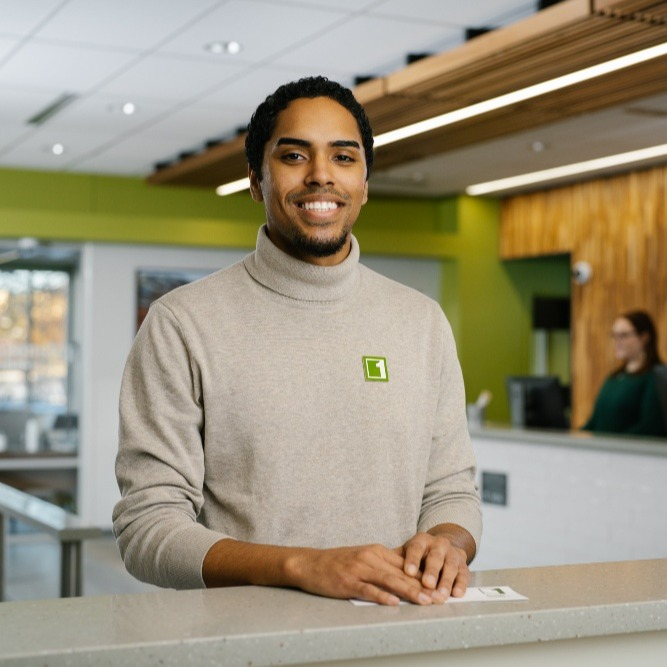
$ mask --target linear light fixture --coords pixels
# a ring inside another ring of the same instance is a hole
[[[466,193],[473,196],[482,195],[513,189],[519,187],[585,173],[659,157],[667,156],[667,143],[656,146],[645,148],[557,167],[472,185],[466,188]]]
[[[667,41],[665,43],[651,47],[592,66],[487,100],[400,128],[381,134],[374,138],[374,147],[379,147],[495,110],[579,83],[653,59],[667,54]]]
[[[250,185],[249,177],[244,177],[246,178],[241,179],[221,185],[216,188],[216,193],[220,196],[225,196],[248,189],[249,189]]]
[[[78,93],[67,93],[62,94],[45,107],[28,119],[27,124],[35,125],[38,126],[43,124],[78,98]]]
[[[529,99],[533,98],[656,58],[667,55],[667,42],[651,47],[592,66],[543,82],[431,118],[383,133],[374,137],[374,147],[377,148],[397,141],[442,127]],[[246,178],[242,180],[219,186],[215,192],[222,196],[249,188]]]

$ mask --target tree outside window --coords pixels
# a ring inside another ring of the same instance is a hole
[[[61,270],[17,269],[9,271],[0,271],[0,409],[11,410],[21,409],[39,413],[55,413],[66,412],[68,405],[68,380],[69,354],[68,335],[70,274]]]

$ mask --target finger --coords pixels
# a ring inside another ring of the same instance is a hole
[[[424,594],[423,588],[418,580],[405,574],[403,570],[403,558],[391,550],[381,545],[374,545],[361,552],[362,559],[354,569],[353,575],[359,592],[355,591],[354,595],[362,596],[362,599],[381,600],[381,604],[395,604],[395,600],[391,596],[419,604],[433,604],[429,596]]]
[[[428,589],[434,590],[439,582],[446,558],[448,545],[443,540],[437,540],[432,543],[425,560],[424,569],[424,573],[422,577],[422,585]]]
[[[459,592],[463,586],[462,596],[465,591],[469,577],[469,571],[464,559],[451,552],[446,560],[443,568],[438,586],[438,591],[447,597],[452,593],[456,583],[459,587]]]
[[[388,591],[382,589],[370,583],[365,583],[361,585],[358,598],[384,605],[391,606],[395,606],[400,604],[400,597]]]
[[[397,568],[402,571],[404,570],[404,564],[405,560],[403,554],[403,550],[402,546],[397,549],[389,549],[385,547],[382,547],[381,557],[390,565]]]
[[[466,567],[460,570],[455,580],[452,588],[451,593],[453,597],[463,597],[467,589],[470,578],[470,570]]]
[[[386,574],[381,578],[380,587],[400,597],[400,598],[419,605],[431,605],[434,601],[432,595],[422,587],[418,580],[401,572],[400,574]]]
[[[405,545],[405,557],[404,570],[407,575],[415,578],[419,572],[421,563],[427,550],[427,542],[417,535]]]

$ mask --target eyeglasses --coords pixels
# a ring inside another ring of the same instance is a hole
[[[615,341],[620,340],[625,340],[633,336],[637,336],[637,332],[633,330],[634,331],[630,331],[616,332],[612,331],[610,334],[610,338]]]

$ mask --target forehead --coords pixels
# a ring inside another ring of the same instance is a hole
[[[292,101],[279,115],[271,139],[273,141],[286,136],[314,141],[328,142],[338,140],[357,140],[361,147],[362,142],[361,135],[356,119],[349,110],[336,101],[327,97],[301,98]]]
[[[631,321],[625,318],[621,317],[615,320],[612,326],[614,330],[620,330],[624,331],[628,330],[632,331],[634,330],[634,326]]]

